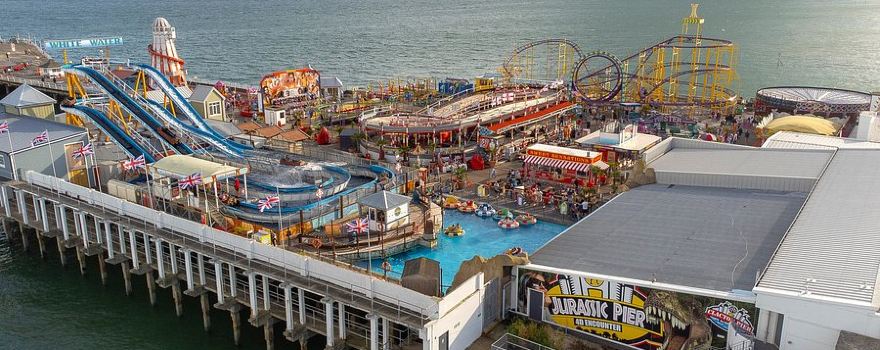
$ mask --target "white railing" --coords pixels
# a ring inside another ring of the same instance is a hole
[[[494,350],[556,350],[554,349],[517,336],[509,333],[505,333],[491,345],[491,349]]]
[[[424,320],[439,318],[439,298],[428,296],[387,281],[376,279],[369,275],[294,253],[277,247],[256,243],[252,240],[234,235],[191,221],[120,199],[101,192],[67,182],[61,179],[29,171],[26,176],[29,183],[87,203],[104,209],[137,222],[150,223],[158,230],[170,231],[184,241],[189,240],[230,252],[234,255],[248,260],[249,264],[266,265],[281,270],[286,274],[319,280],[329,288],[333,287],[349,292],[351,298],[356,299],[363,295],[366,302],[395,309],[401,314],[414,316]]]

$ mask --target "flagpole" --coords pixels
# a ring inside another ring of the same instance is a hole
[[[280,239],[282,229],[283,225],[282,220],[282,205],[279,188],[276,185],[276,195],[278,198],[278,216],[279,214],[278,221],[278,239]]]
[[[51,161],[52,168],[54,177],[58,178],[55,162],[56,162],[56,160],[52,151],[52,148],[51,141],[48,137],[48,130],[46,130],[46,143],[49,149],[49,150]]]
[[[94,175],[95,179],[99,192],[103,192],[100,175],[100,170],[97,164],[97,162],[95,156],[95,152],[90,155],[92,159],[92,165],[94,168]],[[86,162],[87,164],[87,169],[88,167],[88,162]]]
[[[149,198],[149,206],[152,210],[154,208],[154,204],[153,203],[155,199],[152,192],[152,187],[150,181],[150,177],[151,177],[150,173],[149,168],[145,161],[144,165],[145,173],[145,179],[146,181]]]
[[[15,169],[14,164],[14,156],[13,154],[15,150],[14,150],[10,131],[6,130],[5,133],[7,134],[10,148],[10,154],[9,152],[10,162],[10,168],[13,174],[13,178],[14,180],[18,180],[18,175]]]

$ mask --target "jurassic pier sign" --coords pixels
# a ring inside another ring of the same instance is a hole
[[[519,268],[518,285],[518,310],[532,318],[539,318],[545,322],[606,338],[636,349],[651,350],[680,350],[713,346],[720,348],[740,345],[746,338],[729,336],[728,328],[732,325],[739,332],[747,336],[753,335],[755,308],[754,304],[643,287],[609,280],[605,280]]]
[[[120,46],[124,44],[123,37],[105,37],[103,38],[80,39],[64,40],[48,40],[44,41],[44,48],[48,50],[78,49],[79,48],[92,48],[116,46]]]

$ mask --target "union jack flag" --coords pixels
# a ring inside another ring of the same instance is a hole
[[[200,173],[195,173],[188,176],[178,181],[178,187],[182,190],[202,184],[202,178]]]
[[[45,130],[37,136],[32,140],[32,146],[36,146],[36,145],[41,143],[48,142],[48,132],[49,131]]]
[[[123,166],[125,170],[130,170],[144,168],[146,167],[146,164],[144,156],[145,155],[141,155],[136,158],[129,160],[123,162]]]
[[[319,199],[323,198],[324,194],[324,191],[320,188],[318,188],[315,194],[318,199]]]
[[[74,151],[72,155],[74,159],[79,159],[85,157],[85,156],[94,154],[94,151],[91,143],[90,143],[81,147]]]
[[[275,204],[279,204],[281,199],[277,196],[267,196],[267,197],[258,201],[258,206],[259,210],[261,213],[265,210],[273,208]]]
[[[353,233],[358,234],[366,232],[368,229],[368,219],[364,218],[358,218],[346,224],[347,230],[349,233]]]
[[[7,121],[2,121],[4,122],[0,123],[0,134],[4,133],[9,131],[9,125]]]

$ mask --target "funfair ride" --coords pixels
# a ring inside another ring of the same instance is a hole
[[[736,55],[736,46],[729,40],[702,37],[703,18],[697,15],[698,4],[692,4],[690,15],[682,19],[682,34],[661,41],[645,49],[619,60],[609,53],[603,52],[590,53],[577,63],[571,79],[575,95],[589,104],[632,102],[646,104],[663,113],[712,114],[731,114],[738,101],[738,96],[733,87],[737,77],[735,69]]]
[[[175,44],[176,38],[176,31],[165,18],[157,17],[153,24],[153,42],[147,47],[151,60],[151,66],[156,68],[163,74],[176,86],[186,85],[186,76],[184,68],[184,60],[179,57]]]

